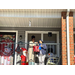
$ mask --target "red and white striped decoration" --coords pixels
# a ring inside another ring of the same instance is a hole
[[[10,62],[11,56],[1,56],[1,65],[10,65]],[[13,61],[12,60],[12,62],[13,62]]]

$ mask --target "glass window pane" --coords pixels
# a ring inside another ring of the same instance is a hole
[[[37,34],[29,33],[28,36],[28,42],[32,40],[31,38],[34,34],[35,38],[35,42],[38,42],[41,38],[41,34]]]
[[[52,34],[52,37],[48,37],[48,34],[43,34],[43,41],[49,43],[57,43],[57,35],[56,34]]]
[[[43,39],[44,43],[57,43],[57,35],[56,34],[52,34],[52,37],[48,37],[48,34],[43,34]],[[58,53],[57,52],[56,50],[57,46],[55,45],[50,45],[52,46],[48,45],[47,44],[48,51],[51,51],[52,48],[54,54]]]
[[[29,42],[29,41],[33,40],[31,38],[34,34],[35,38],[35,42],[38,42],[41,38],[41,34],[35,34],[37,33],[33,34],[35,33],[29,33],[28,35],[28,44]],[[29,43],[27,46],[27,50],[29,46]]]

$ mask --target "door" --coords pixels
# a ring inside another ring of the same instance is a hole
[[[14,42],[16,42],[16,33],[14,32],[0,32],[0,56],[2,56],[1,60],[2,58],[1,64],[8,65],[6,64],[10,65],[9,64],[13,65],[14,62],[13,59],[12,55],[15,49],[15,45]],[[8,58],[10,61],[11,62],[8,62]],[[5,58],[5,56],[6,56],[6,57]]]

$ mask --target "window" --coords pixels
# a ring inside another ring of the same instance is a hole
[[[41,34],[29,33],[28,35],[28,44],[29,42],[29,41],[33,40],[31,38],[34,34],[35,38],[35,42],[38,42],[39,39],[41,39]],[[29,44],[27,46],[27,50],[29,46]]]
[[[43,41],[46,43],[57,43],[57,35],[56,34],[52,34],[52,37],[48,37],[48,34],[43,34]]]
[[[43,41],[46,43],[57,43],[57,35],[56,34],[52,34],[52,37],[48,37],[48,34],[43,34]],[[56,47],[58,46],[54,45],[47,45],[48,51],[51,51],[52,48],[54,54],[58,53],[56,51]]]
[[[41,39],[41,34],[37,34],[29,33],[28,36],[28,42],[31,41],[31,36],[33,36],[34,34],[35,38],[35,42],[36,42]]]

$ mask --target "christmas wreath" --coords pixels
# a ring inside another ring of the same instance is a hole
[[[11,40],[12,38],[12,36],[10,35],[4,35],[3,38],[8,38],[8,36]]]

